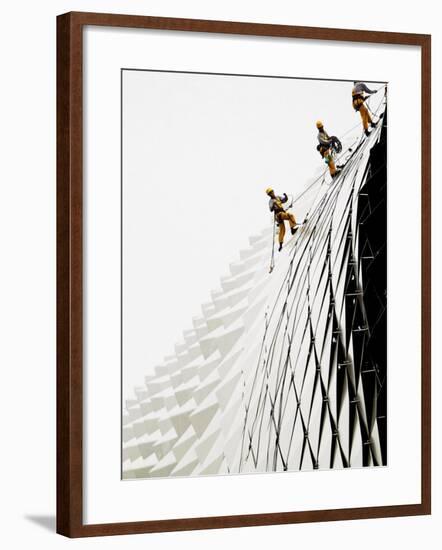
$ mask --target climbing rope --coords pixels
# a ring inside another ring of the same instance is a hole
[[[276,220],[274,216],[273,220],[272,237],[272,247],[270,265],[269,270],[269,274],[272,273],[275,264],[274,259],[274,252],[275,236],[276,230],[275,232]]]

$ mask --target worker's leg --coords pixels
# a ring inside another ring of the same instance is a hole
[[[366,111],[366,117],[368,124],[371,124],[372,122],[372,118],[370,114],[370,112],[367,106],[365,104],[364,107]]]
[[[292,226],[296,225],[296,221],[294,215],[291,213],[287,211],[283,212],[281,212],[278,217],[279,220],[284,220],[289,221],[289,223],[290,227],[294,227]]]
[[[296,225],[296,221],[295,216],[291,213],[286,213],[288,214],[288,218],[291,230],[291,234],[294,235],[296,232],[298,228]]]
[[[372,121],[371,117],[366,106],[362,103],[359,110],[361,117],[364,130],[367,130],[369,125]]]
[[[285,224],[284,220],[280,218],[279,225],[279,243],[282,244],[284,240],[285,232]]]
[[[288,212],[283,212],[278,216],[280,216],[281,224],[283,224],[286,219],[289,223],[291,230],[291,234],[294,235],[297,229],[296,225],[296,221],[295,217],[292,213]],[[283,232],[282,238],[280,234],[280,247],[281,249],[283,239],[285,234],[285,226]]]
[[[325,157],[326,158],[326,162],[328,165],[330,174],[332,177],[334,176],[336,172],[336,168],[331,152],[331,150],[328,150]]]
[[[356,111],[359,111],[364,131],[368,131],[368,125],[371,120],[370,116],[366,107],[365,107],[363,99],[358,97],[359,98],[354,98],[352,103],[353,107]]]

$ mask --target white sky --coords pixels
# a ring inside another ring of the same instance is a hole
[[[238,259],[239,249],[248,247],[248,237],[271,224],[265,187],[272,186],[279,193],[298,194],[325,165],[316,150],[316,120],[322,120],[328,133],[340,136],[361,121],[351,104],[351,82],[133,71],[124,70],[123,76],[123,397],[131,397],[134,385],[142,385],[144,376],[174,350],[174,344],[182,340],[182,330],[192,328],[192,317],[200,315],[200,305],[210,300],[210,291],[218,287],[220,276],[228,274],[228,264]]]

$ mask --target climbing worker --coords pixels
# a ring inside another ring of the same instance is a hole
[[[291,230],[291,234],[294,235],[297,229],[295,218],[293,214],[284,210],[283,205],[288,201],[288,197],[286,193],[281,196],[275,195],[274,190],[270,187],[266,189],[266,194],[270,197],[269,206],[270,211],[274,213],[275,221],[278,225],[279,229],[278,241],[279,239],[279,251],[281,251],[284,239],[286,229],[285,228],[285,221],[288,220]]]
[[[364,131],[366,136],[370,135],[369,126],[376,127],[377,123],[373,122],[365,102],[368,97],[376,92],[376,90],[370,90],[364,82],[354,81],[354,86],[352,92],[352,104],[354,109],[360,113],[361,118]]]
[[[342,150],[342,146],[339,140],[334,136],[329,136],[325,130],[322,122],[317,120],[316,125],[318,132],[318,136],[317,136],[319,144],[318,143],[317,149],[328,166],[331,177],[335,178],[339,173],[341,169],[336,167],[333,157],[333,152]]]

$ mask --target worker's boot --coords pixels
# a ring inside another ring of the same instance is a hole
[[[283,246],[283,243],[279,243],[279,246],[278,251],[281,251]]]
[[[294,235],[298,229],[298,228],[299,227],[295,226],[291,228],[291,234]]]
[[[369,136],[371,132],[370,132],[368,128],[364,130],[364,132],[367,137]]]

